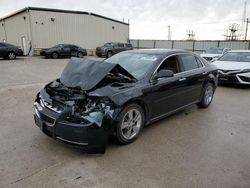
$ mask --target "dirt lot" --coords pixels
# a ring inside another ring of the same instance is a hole
[[[35,95],[45,83],[60,76],[62,70],[68,59],[52,60],[44,59],[39,57],[33,58],[27,57],[12,61],[0,60],[0,124],[1,128],[0,135],[0,187],[108,187],[191,187],[250,187],[250,88],[218,87],[213,103],[208,109],[202,110],[194,106],[188,109],[145,128],[137,141],[127,146],[120,146],[110,143],[104,155],[98,154],[85,154],[77,150],[70,148],[47,137],[36,127],[33,121],[33,102]]]

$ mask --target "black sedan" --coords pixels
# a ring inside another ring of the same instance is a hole
[[[200,57],[193,53],[179,50],[135,50],[120,53],[101,62],[72,58],[66,66],[60,78],[48,84],[38,93],[34,103],[35,109],[34,119],[36,123],[44,133],[53,138],[61,141],[81,148],[85,148],[87,151],[104,152],[108,137],[113,135],[119,144],[128,144],[134,141],[138,137],[144,126],[161,119],[192,104],[196,104],[202,108],[208,107],[212,101],[215,90],[217,86],[218,78],[217,68]]]
[[[61,57],[77,57],[82,58],[82,57],[87,55],[87,51],[81,47],[75,45],[69,44],[59,44],[53,47],[44,49],[40,51],[40,55],[49,58],[53,58],[55,59]]]
[[[0,57],[4,58],[5,59],[9,59],[11,60],[16,59],[16,56],[21,56],[23,55],[23,51],[20,47],[7,43],[0,43]]]

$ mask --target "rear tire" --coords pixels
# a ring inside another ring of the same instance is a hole
[[[117,125],[115,133],[116,133],[116,137],[115,138],[118,143],[124,145],[131,143],[137,139],[144,125],[144,112],[142,108],[138,105],[134,103],[132,103],[124,108],[118,117],[118,121],[119,121],[118,125]]]
[[[108,58],[112,56],[113,55],[112,51],[108,51],[106,57]]]
[[[53,59],[57,59],[59,56],[57,52],[53,52],[51,56]]]
[[[11,60],[17,59],[16,58],[16,54],[14,52],[10,52],[7,54],[7,58]]]
[[[215,88],[214,84],[210,83],[207,83],[204,88],[202,93],[202,97],[200,102],[196,104],[201,108],[207,108],[211,103],[212,102],[215,89]]]

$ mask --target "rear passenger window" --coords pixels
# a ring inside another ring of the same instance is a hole
[[[195,69],[199,68],[199,65],[195,56],[191,55],[180,55],[180,57],[182,61],[184,70],[186,71]]]

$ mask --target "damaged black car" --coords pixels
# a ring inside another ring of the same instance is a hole
[[[217,68],[200,57],[193,53],[180,50],[134,50],[120,53],[101,62],[72,58],[66,66],[60,78],[48,84],[38,93],[34,103],[35,108],[35,112],[34,116],[35,122],[45,134],[55,139],[92,152],[104,152],[109,137],[113,135],[119,144],[128,144],[137,139],[144,126],[163,118],[190,105],[195,104],[202,108],[208,107],[212,101],[215,90],[217,86],[218,78]]]

